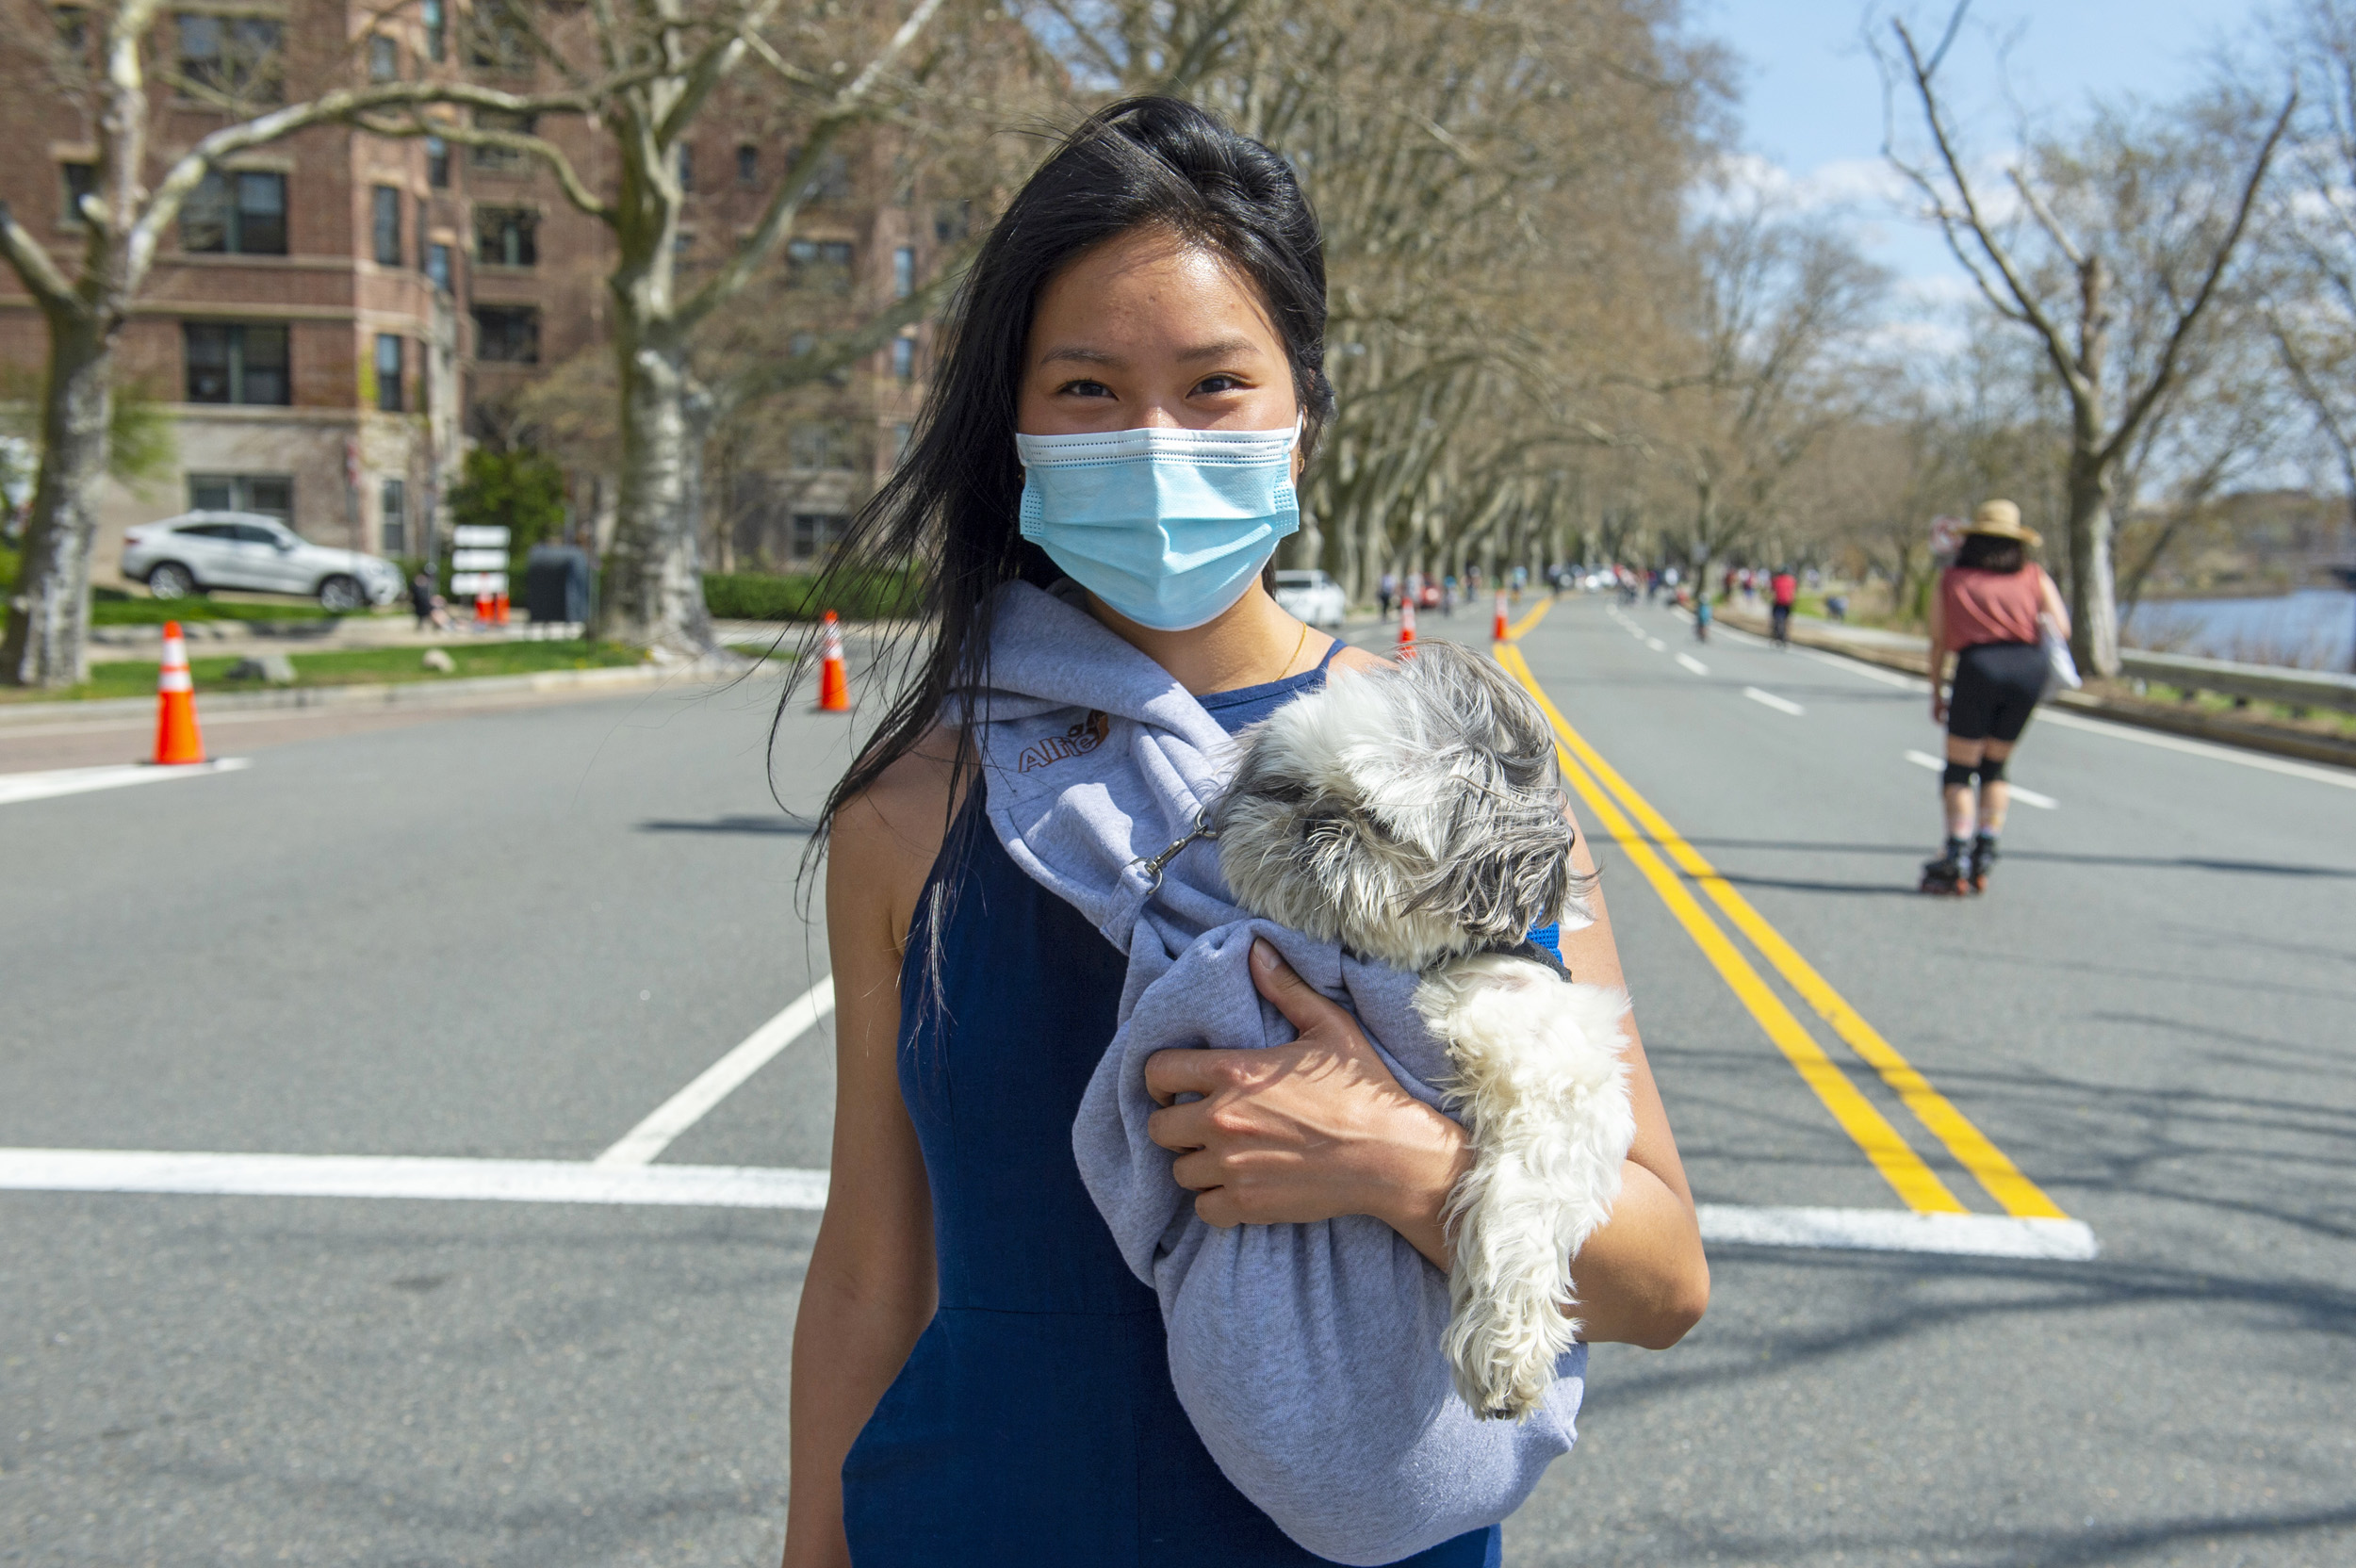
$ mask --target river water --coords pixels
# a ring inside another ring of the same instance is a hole
[[[2356,591],[2315,588],[2274,597],[2148,601],[2138,606],[2123,632],[2129,645],[2230,660],[2340,671],[2348,671],[2356,642]]]

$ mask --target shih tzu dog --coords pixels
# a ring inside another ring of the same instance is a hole
[[[1468,1131],[1476,1161],[1452,1193],[1445,1214],[1454,1247],[1445,1348],[1458,1393],[1481,1415],[1520,1419],[1535,1409],[1578,1332],[1571,1259],[1611,1213],[1634,1130],[1619,1024],[1628,1006],[1624,991],[1576,982],[1528,933],[1584,910],[1549,726],[1532,702],[1494,662],[1450,644],[1429,643],[1393,669],[1343,675],[1242,734],[1240,766],[1212,819],[1222,872],[1236,900],[1252,913],[1422,976],[1414,1004],[1453,1065],[1451,1081],[1436,1086]]]

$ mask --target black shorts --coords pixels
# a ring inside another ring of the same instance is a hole
[[[1949,704],[1948,733],[1952,738],[1969,741],[1991,740],[2009,743],[2018,740],[2044,689],[2051,667],[2044,647],[2038,643],[1981,644],[1963,650],[1958,658]]]

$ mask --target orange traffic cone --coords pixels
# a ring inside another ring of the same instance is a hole
[[[1402,603],[1400,623],[1397,645],[1398,655],[1402,658],[1412,657],[1416,637],[1415,609],[1413,603]]]
[[[818,710],[829,712],[848,712],[852,710],[838,615],[829,609],[824,614],[822,624],[822,667]]]
[[[1504,642],[1509,640],[1508,603],[1506,593],[1500,590],[1496,596],[1493,627],[1493,642]]]
[[[166,623],[158,685],[159,710],[155,765],[202,764],[206,760],[194,709],[192,682],[181,627],[176,621]]]

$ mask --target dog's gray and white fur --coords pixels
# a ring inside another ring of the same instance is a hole
[[[1454,1251],[1446,1349],[1459,1394],[1481,1414],[1524,1419],[1537,1405],[1579,1331],[1570,1260],[1611,1213],[1634,1130],[1618,1022],[1628,1008],[1625,992],[1576,982],[1525,946],[1529,930],[1584,910],[1550,730],[1537,706],[1489,660],[1437,642],[1394,668],[1341,676],[1240,735],[1242,760],[1214,818],[1221,870],[1235,897],[1253,913],[1423,976],[1415,1004],[1455,1068],[1447,1090],[1471,1138],[1476,1162],[1452,1193],[1446,1212]]]

